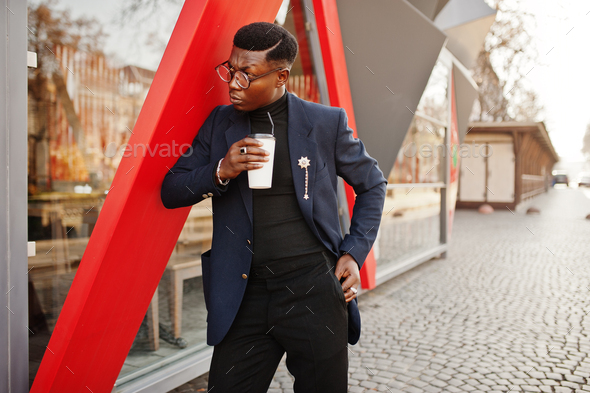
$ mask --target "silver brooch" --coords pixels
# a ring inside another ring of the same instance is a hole
[[[304,199],[309,199],[308,192],[308,169],[307,169],[310,165],[310,160],[306,157],[302,157],[298,160],[298,164],[303,170],[304,168],[306,172],[305,175],[305,190]]]

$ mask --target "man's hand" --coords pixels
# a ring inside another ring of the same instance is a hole
[[[341,284],[345,295],[346,302],[352,301],[357,295],[350,289],[351,287],[357,289],[360,285],[360,275],[358,265],[354,258],[350,254],[346,254],[338,259],[334,273],[340,281],[343,276],[346,280]]]
[[[223,181],[236,178],[242,171],[261,168],[262,166],[261,162],[268,162],[270,153],[264,149],[260,148],[263,144],[255,139],[247,137],[233,144],[228,151],[221,164],[219,172],[219,176]],[[240,149],[245,147],[247,154],[241,154]],[[218,183],[217,178],[215,183]]]

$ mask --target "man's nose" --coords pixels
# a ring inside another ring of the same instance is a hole
[[[229,83],[229,86],[231,90],[242,90],[241,86],[237,83],[237,73],[234,73],[231,77],[231,79]]]

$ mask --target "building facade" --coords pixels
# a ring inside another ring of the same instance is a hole
[[[477,208],[485,202],[495,208],[506,208],[513,209],[520,203],[548,190],[552,184],[552,168],[559,160],[543,122],[500,122],[494,123],[479,122],[469,124],[470,131],[465,140],[466,146],[472,146],[471,153],[462,160],[462,165],[457,208]]]

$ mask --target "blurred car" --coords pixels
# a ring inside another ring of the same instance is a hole
[[[564,184],[567,186],[569,183],[569,179],[567,175],[568,174],[558,174],[554,175],[554,185],[557,184]]]
[[[581,175],[578,181],[578,186],[581,187],[590,187],[590,174],[586,173]]]

